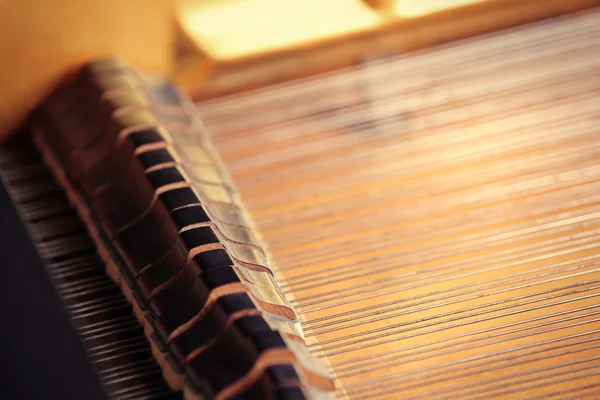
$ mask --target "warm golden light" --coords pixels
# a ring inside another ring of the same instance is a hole
[[[483,2],[484,0],[430,0],[412,1],[400,0],[395,2],[394,12],[401,17],[416,17],[434,13],[472,4]]]
[[[379,15],[362,2],[350,0],[227,0],[228,1],[199,2],[191,1],[184,5],[182,15],[182,24],[193,39],[212,57],[219,59],[228,59],[247,56],[251,54],[271,51],[321,39],[330,38],[370,28],[376,26]]]
[[[180,19],[184,29],[197,46],[215,60],[231,60],[268,52],[278,51],[329,39],[342,38],[353,33],[375,30],[392,21],[417,17],[488,0],[425,0],[417,1],[395,0],[216,0],[184,0],[180,9]]]

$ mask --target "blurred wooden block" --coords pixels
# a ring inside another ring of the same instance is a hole
[[[210,1],[184,0],[179,10],[180,26],[189,39],[176,75],[177,83],[200,99],[283,81],[355,64],[367,58],[416,50],[472,36],[580,10],[598,4],[592,0],[455,0],[451,1],[431,0],[426,1],[332,0],[325,2],[318,0],[279,1],[275,0],[244,0]]]

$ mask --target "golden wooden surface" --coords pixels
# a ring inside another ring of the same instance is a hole
[[[596,11],[469,40],[323,76],[197,104],[217,148],[274,257],[281,285],[301,316],[303,328],[314,354],[327,358],[344,389],[338,397],[406,399],[544,398],[591,399],[600,398],[600,162],[600,13]]]
[[[112,0],[85,0],[81,1],[65,0],[0,0],[0,76],[1,80],[0,99],[0,139],[24,119],[25,115],[56,87],[68,71],[96,58],[117,55],[121,56],[134,66],[155,73],[168,74],[171,68],[173,45],[173,29],[175,0],[130,0],[126,1]]]

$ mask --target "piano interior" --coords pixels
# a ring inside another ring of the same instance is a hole
[[[600,140],[600,12],[595,1],[345,1],[189,1],[183,1],[178,11],[181,35],[176,69],[168,79],[140,71],[118,57],[92,61],[71,76],[32,113],[16,134],[0,148],[0,177],[40,261],[38,268],[48,275],[98,385],[99,398],[130,399],[600,399]],[[24,268],[13,261],[2,268]]]

